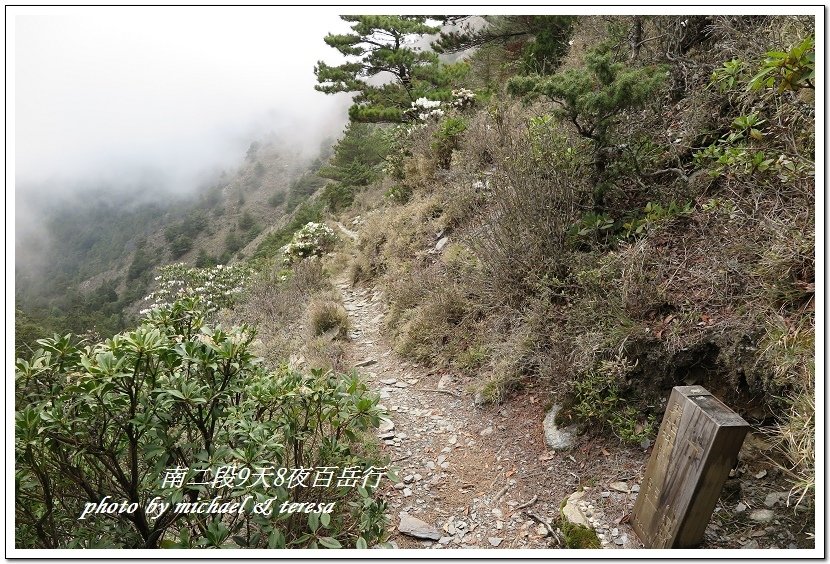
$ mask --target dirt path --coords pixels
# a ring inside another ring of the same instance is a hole
[[[353,241],[357,239],[358,235],[356,232],[351,230],[347,228],[338,221],[336,224],[341,231],[343,233]]]
[[[506,406],[475,407],[468,382],[449,372],[430,371],[397,357],[382,333],[383,299],[378,291],[352,288],[344,279],[337,282],[353,327],[348,361],[362,372],[381,395],[381,402],[390,413],[391,423],[383,426],[379,435],[394,468],[398,468],[401,482],[387,487],[393,540],[400,548],[493,548],[550,548],[557,545],[540,521],[550,522],[558,515],[561,501],[582,486],[594,487],[598,505],[589,510],[607,532],[603,544],[608,547],[636,547],[634,536],[625,524],[617,524],[633,505],[634,495],[605,491],[605,484],[635,478],[641,460],[604,442],[588,442],[570,452],[556,453],[548,450],[544,442],[542,424],[547,393],[530,385]],[[441,538],[437,541],[415,539],[398,531],[401,512],[421,520],[439,530]]]

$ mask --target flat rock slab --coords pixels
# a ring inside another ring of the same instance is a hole
[[[440,531],[422,520],[403,512],[399,514],[400,520],[398,530],[402,533],[417,538],[437,541],[443,537]]]
[[[609,485],[609,489],[624,493],[629,493],[631,490],[626,482],[614,482]]]
[[[570,495],[562,509],[562,517],[572,524],[579,525],[590,528],[591,526],[587,518],[578,506],[577,503],[584,495],[585,491],[579,491]]]

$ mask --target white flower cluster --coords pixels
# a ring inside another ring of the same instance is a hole
[[[291,264],[297,260],[301,260],[311,256],[320,256],[330,251],[337,239],[333,230],[325,224],[313,222],[309,222],[303,227],[295,233],[291,242],[283,248],[283,262],[286,266]]]
[[[444,112],[440,107],[443,102],[435,100],[430,100],[424,97],[422,97],[413,102],[410,111],[417,113],[418,118],[423,121],[426,121],[431,118],[439,118],[443,116]]]
[[[475,93],[465,88],[461,88],[452,91],[452,95],[453,99],[452,103],[455,108],[462,110],[473,105],[475,100]]]
[[[152,303],[148,307],[139,311],[142,316],[155,309],[168,308],[178,299],[195,296],[200,298],[206,312],[210,313],[232,305],[235,297],[243,291],[245,281],[253,271],[248,267],[241,265],[226,266],[221,264],[211,268],[200,268],[188,267],[184,262],[161,267],[155,279],[158,283],[157,289],[143,299]]]

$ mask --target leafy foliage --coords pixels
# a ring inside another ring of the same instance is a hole
[[[283,248],[283,264],[288,265],[294,262],[313,256],[321,256],[331,250],[336,242],[337,238],[333,230],[325,224],[313,222],[309,222],[294,234],[292,241]]]
[[[759,65],[757,75],[749,76],[749,65],[738,59],[729,60],[713,72],[710,88],[716,89],[727,96],[738,107],[751,106],[750,110],[731,118],[729,129],[714,142],[694,152],[693,161],[700,166],[709,166],[711,175],[716,176],[726,173],[738,177],[752,177],[765,180],[766,184],[777,182],[786,183],[811,176],[814,166],[811,155],[794,154],[791,147],[769,131],[774,126],[764,115],[775,111],[785,92],[813,87],[814,73],[814,36],[808,36],[788,52],[780,51],[768,51],[765,58]],[[774,88],[773,94],[767,91]],[[771,96],[774,103],[769,104]]]
[[[440,125],[439,129],[435,132],[432,147],[436,154],[440,168],[449,168],[453,151],[459,147],[460,137],[463,132],[467,129],[467,122],[464,118],[451,116],[445,119]]]
[[[602,427],[608,427],[622,441],[636,443],[653,436],[656,430],[656,419],[650,415],[643,419],[637,409],[627,401],[621,392],[621,382],[625,382],[625,376],[633,367],[625,358],[619,357],[615,359],[600,362],[598,368],[584,378],[576,380],[572,383],[573,411],[580,421],[594,423]]]
[[[373,498],[373,483],[362,487],[286,487],[268,479],[251,484],[211,482],[177,487],[158,483],[166,468],[188,468],[200,476],[223,467],[256,472],[258,467],[354,467],[361,470],[376,463],[359,454],[360,433],[379,425],[378,396],[371,394],[357,376],[317,372],[302,374],[283,368],[269,375],[250,349],[255,333],[248,327],[208,328],[197,297],[188,297],[150,313],[136,329],[83,348],[70,335],[40,341],[41,348],[28,360],[18,359],[16,374],[15,478],[17,539],[18,547],[83,548],[110,547],[148,548],[167,547],[339,547],[372,544],[384,535],[384,503]],[[219,516],[174,510],[176,502],[190,503],[219,497],[240,500],[245,493],[258,503],[273,497],[275,508],[286,502],[335,502],[333,514],[275,512],[269,516],[247,511]],[[97,514],[78,520],[86,505],[108,499],[136,504],[133,512]],[[157,496],[172,505],[157,515],[146,512],[148,502]]]
[[[747,88],[751,90],[758,90],[764,88],[776,88],[779,93],[788,90],[797,90],[801,88],[807,88],[814,89],[815,71],[815,36],[809,36],[788,51],[768,51],[765,58],[761,63],[759,72],[748,81]]]
[[[155,279],[158,284],[157,289],[144,299],[150,303],[147,309],[142,310],[142,315],[155,309],[168,308],[176,301],[186,298],[199,298],[202,309],[208,314],[233,305],[237,298],[242,292],[246,281],[252,274],[252,269],[244,265],[218,265],[211,268],[190,267],[183,263],[161,267],[158,275]]]
[[[625,237],[635,237],[643,234],[655,225],[659,223],[678,216],[689,215],[692,211],[693,207],[691,202],[681,205],[674,201],[665,207],[658,203],[652,202],[648,202],[643,210],[643,214],[635,217],[624,223]]]

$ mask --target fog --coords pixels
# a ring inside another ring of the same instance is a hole
[[[338,64],[343,58],[322,41],[327,32],[344,33],[349,29],[332,8],[226,7],[171,8],[167,7],[92,7],[43,9],[21,8],[14,10],[13,31],[14,123],[14,156],[17,209],[29,193],[44,192],[51,197],[92,185],[137,190],[151,186],[178,191],[189,191],[206,176],[240,163],[251,141],[277,135],[295,148],[315,152],[324,138],[337,134],[345,126],[349,95],[329,96],[314,90],[313,65],[319,60]]]

